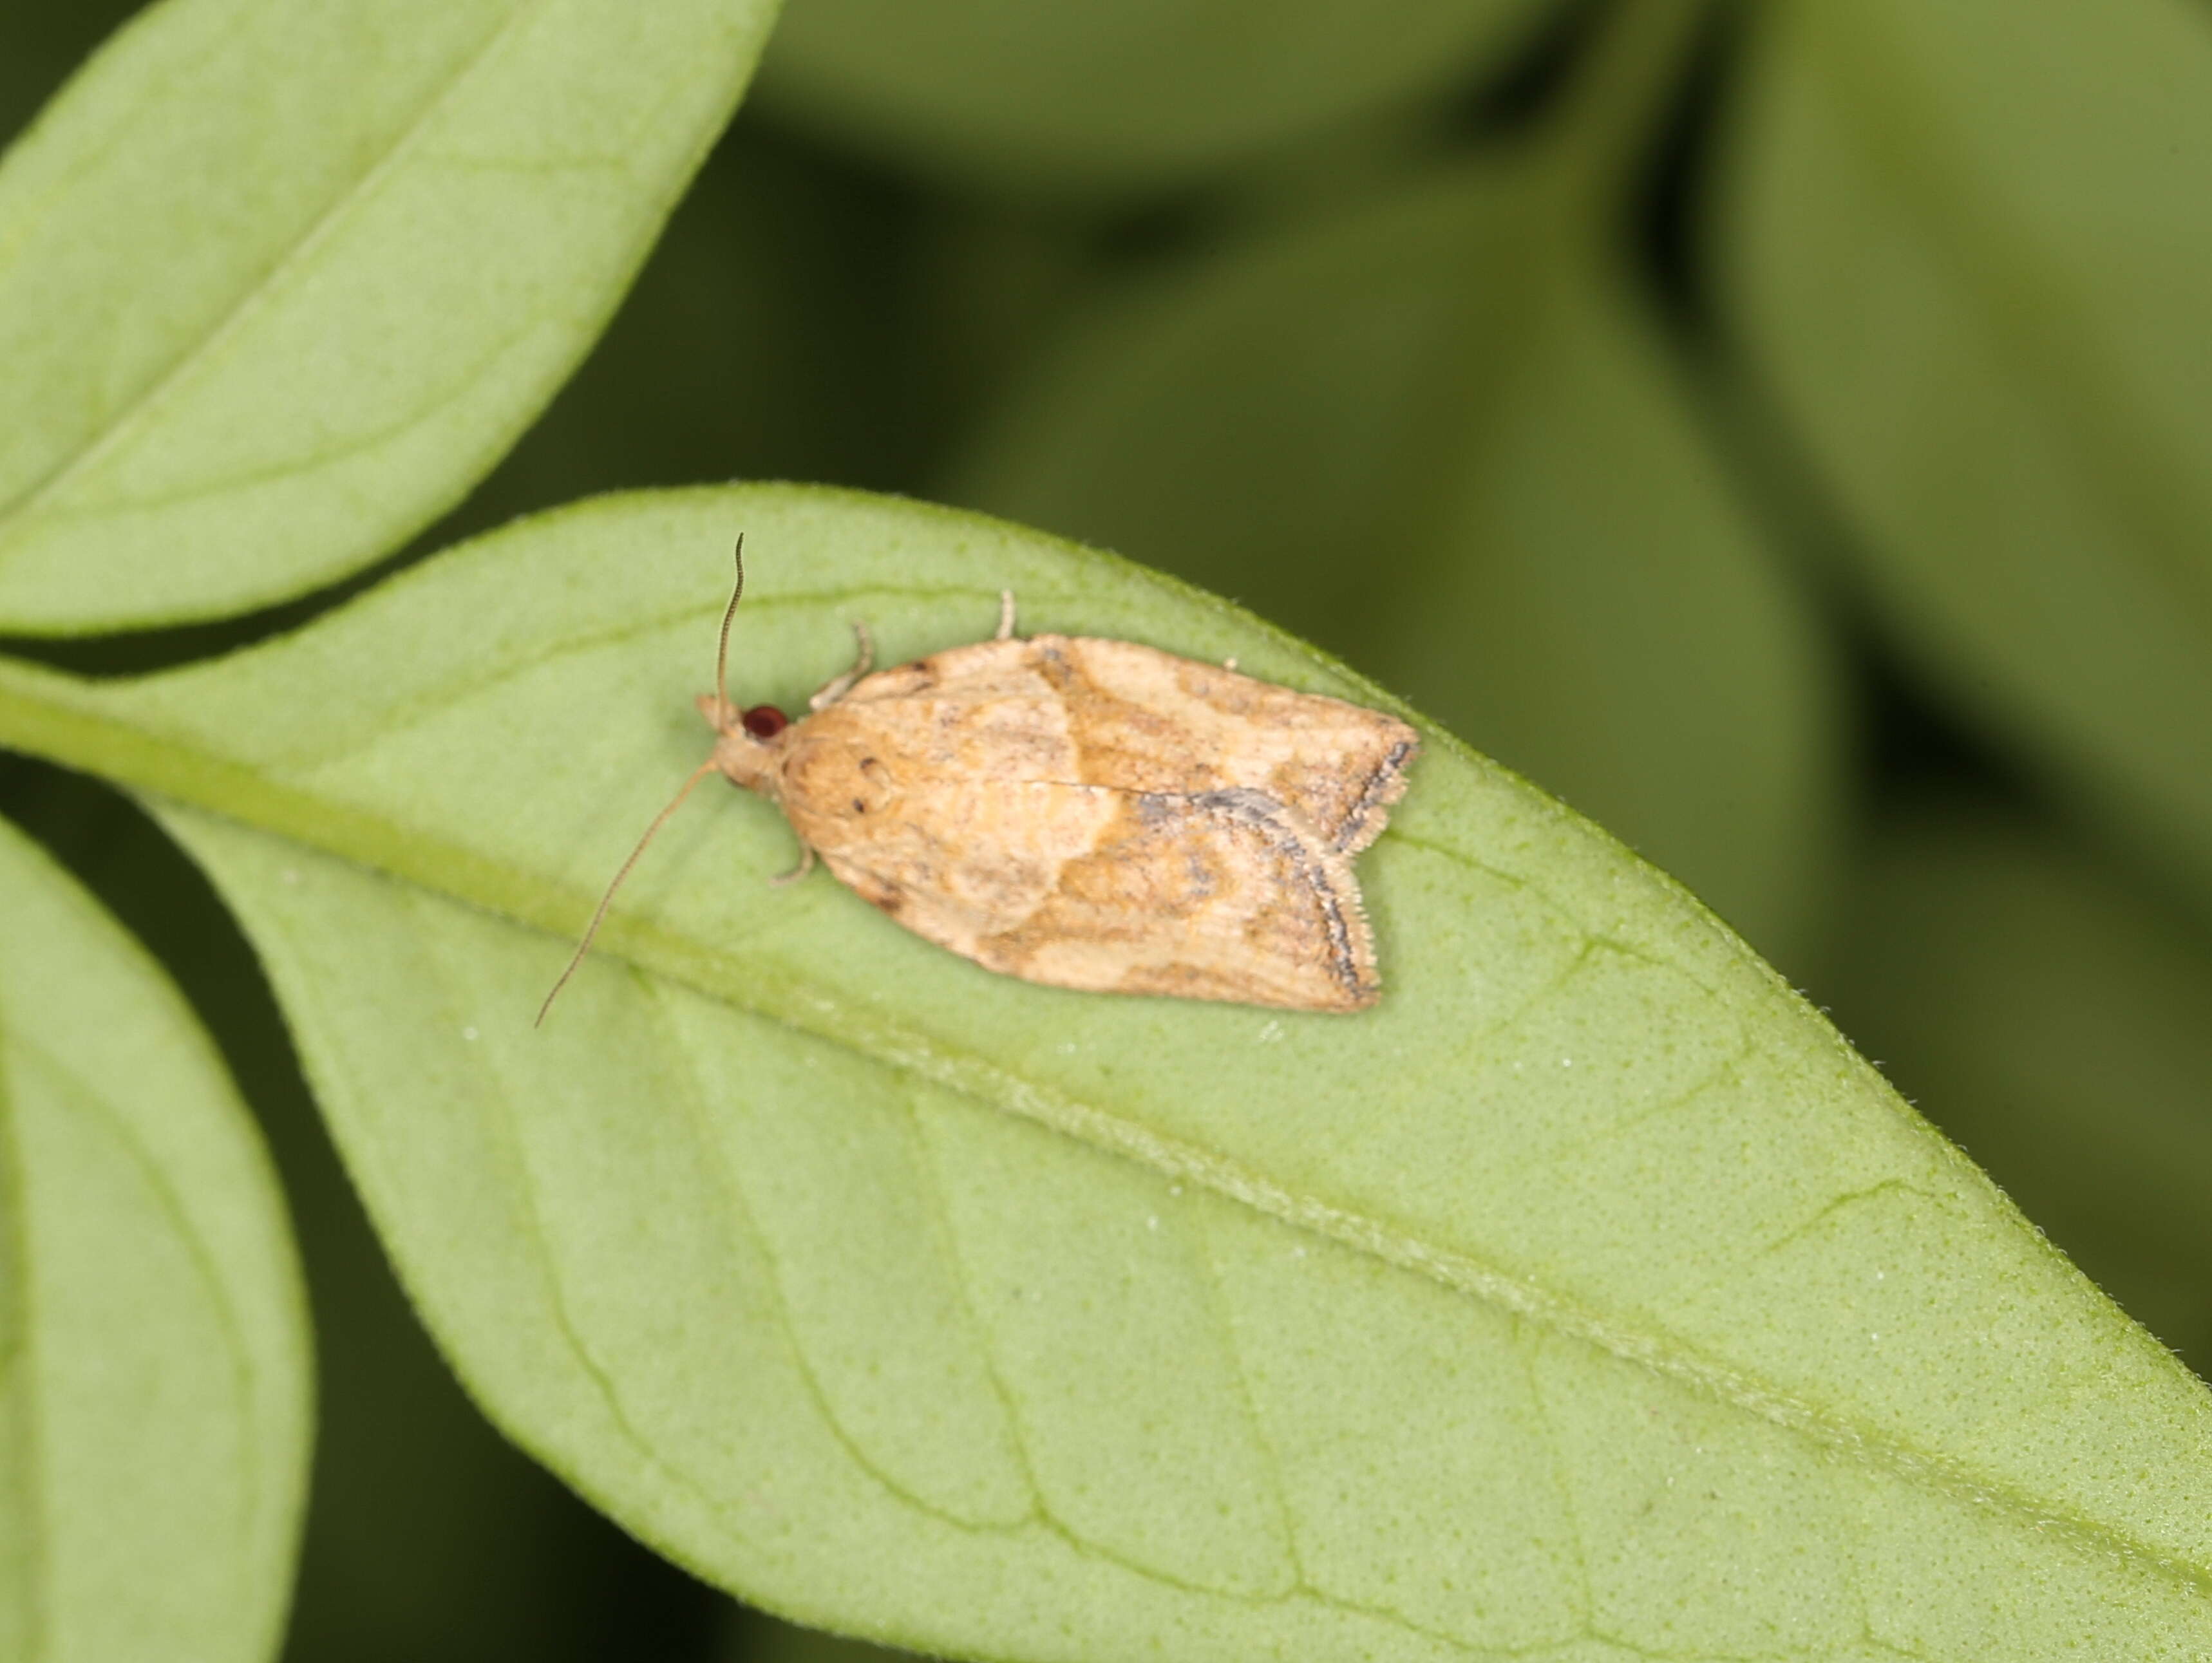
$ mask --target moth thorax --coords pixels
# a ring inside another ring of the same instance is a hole
[[[866,740],[807,736],[791,747],[782,760],[783,786],[787,802],[805,802],[811,811],[849,824],[848,829],[857,835],[869,820],[887,811],[898,795],[897,782],[890,766],[875,754]]]

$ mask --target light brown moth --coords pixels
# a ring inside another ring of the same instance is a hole
[[[1352,865],[1403,793],[1419,737],[1398,718],[1126,641],[1048,634],[1016,638],[1012,594],[1006,594],[996,636],[872,674],[870,636],[858,623],[859,662],[817,691],[797,722],[773,706],[737,707],[725,691],[728,635],[744,582],[739,537],[737,583],[722,624],[714,692],[697,701],[717,737],[712,754],[655,819],[615,877],[546,1007],[582,959],[616,890],[646,846],[701,779],[714,772],[778,804],[802,845],[799,878],[819,859],[842,883],[911,931],[988,968],[1033,981],[1086,991],[1169,995],[1321,1011],[1366,1009],[1380,994],[1374,942]]]

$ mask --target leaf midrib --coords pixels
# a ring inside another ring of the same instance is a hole
[[[337,191],[320,214],[255,278],[246,286],[219,318],[112,416],[105,424],[0,510],[0,562],[3,562],[9,536],[69,483],[128,440],[174,388],[265,307],[285,278],[330,238],[421,143],[423,136],[525,19],[543,8],[547,0],[515,0],[507,17],[435,87],[377,157]]]

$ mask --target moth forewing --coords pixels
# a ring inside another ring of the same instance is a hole
[[[1413,730],[1395,717],[1129,642],[1045,635],[978,642],[860,678],[837,701],[767,742],[775,760],[761,784],[837,878],[912,931],[987,968],[1027,980],[1089,991],[1156,993],[1322,1011],[1364,1009],[1380,992],[1374,946],[1350,858],[1377,835],[1419,745]]]
[[[729,614],[726,613],[715,691],[698,701],[717,735],[708,767],[781,806],[810,864],[817,853],[837,879],[915,933],[990,969],[1036,982],[1087,991],[1159,994],[1329,1012],[1371,1006],[1381,991],[1374,942],[1352,865],[1403,793],[1419,737],[1398,718],[1323,695],[1305,694],[1137,643],[1050,634],[1018,640],[1007,596],[997,637],[871,674],[865,628],[860,663],[823,688],[811,713],[793,722],[771,706],[739,709],[722,690]]]

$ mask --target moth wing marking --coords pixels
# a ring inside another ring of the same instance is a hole
[[[1102,729],[1157,724],[1186,733],[1212,778],[1201,781],[1179,773],[1165,756],[1153,778],[1146,776],[1143,750],[1109,744],[1095,747],[1116,764],[1136,764],[1130,776],[1099,780],[1132,789],[1249,788],[1266,792],[1293,810],[1328,845],[1349,855],[1371,844],[1406,786],[1406,771],[1419,746],[1414,729],[1394,716],[1322,695],[1304,693],[1132,642],[1036,636],[1030,646],[1060,652],[1076,673],[1067,693],[1077,707],[1070,719],[1079,743]]]
[[[1155,993],[1313,1010],[1352,1011],[1372,1004],[1379,991],[1373,940],[1349,860],[1262,792],[1237,789],[1191,795],[1124,792],[1097,786],[1031,783],[1018,788],[1028,809],[1057,822],[1090,816],[1098,825],[1087,847],[1060,861],[1048,884],[1006,885],[988,895],[957,880],[957,871],[989,868],[993,850],[940,847],[902,859],[889,871],[881,850],[824,853],[839,878],[916,933],[994,970],[1046,984],[1090,991]]]

